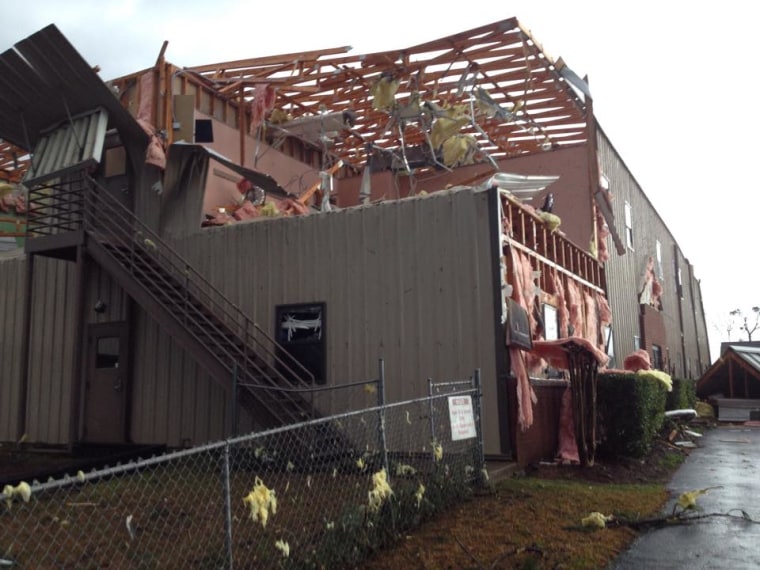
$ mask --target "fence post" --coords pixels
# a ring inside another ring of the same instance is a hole
[[[231,502],[230,479],[230,461],[229,442],[226,442],[224,448],[224,500],[225,506],[225,543],[229,570],[233,570],[232,528]]]
[[[237,403],[238,381],[238,364],[236,361],[233,366],[232,387],[230,402],[231,409],[230,412],[230,421],[231,425],[229,431],[229,436],[237,436],[237,425],[238,421],[237,414]]]
[[[476,468],[478,471],[477,480],[483,483],[484,481],[485,466],[483,436],[481,409],[482,390],[481,377],[481,372],[479,368],[474,371],[473,382],[475,391],[474,396],[474,411],[477,437],[476,438],[475,460]]]
[[[384,408],[385,404],[385,384],[384,361],[381,357],[379,363],[378,396],[378,401],[379,413],[378,411],[379,423],[378,430],[379,432],[380,444],[382,451],[383,464],[388,480],[390,480],[390,472],[388,462],[388,454],[385,427],[385,412]]]
[[[430,376],[427,380],[428,384],[428,398],[429,418],[430,436],[431,446],[435,444],[436,439],[434,409],[433,403],[434,389],[433,384],[433,380]],[[436,461],[435,456],[435,450],[433,449],[431,454],[434,465]]]

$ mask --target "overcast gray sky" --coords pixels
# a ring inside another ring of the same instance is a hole
[[[289,2],[142,0],[36,0],[28,3],[0,0],[0,52],[50,23],[55,23],[90,64],[100,66],[104,80],[153,66],[164,40],[168,40],[167,59],[176,65],[185,66],[340,46],[352,46],[354,54],[404,47],[515,16],[553,58],[561,56],[580,76],[588,75],[597,119],[652,203],[658,209],[701,281],[714,359],[720,340],[726,340],[726,315],[736,307],[748,314],[760,302],[759,271],[753,266],[760,202],[756,180],[748,172],[757,161],[759,148],[753,133],[760,132],[754,60],[760,51],[752,3],[736,0],[708,4],[678,0],[625,2],[548,0],[492,1],[452,4],[388,0],[381,2],[332,1],[314,2]]]

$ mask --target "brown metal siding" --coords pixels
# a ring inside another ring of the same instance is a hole
[[[84,299],[85,323],[90,324],[127,320],[128,297],[117,283],[113,281],[109,274],[93,263],[88,266],[85,295]],[[97,301],[105,302],[105,309],[99,313],[94,310]]]
[[[165,444],[175,447],[199,444],[225,437],[227,395],[217,383],[200,369],[186,352],[174,341],[143,311],[137,311],[134,335],[135,341],[135,354],[131,408],[130,439],[135,443],[150,443]]]
[[[25,293],[26,289],[26,259],[22,258],[0,259],[0,324],[0,383],[0,441],[12,441],[18,437],[17,430],[19,414],[20,382]]]
[[[438,380],[469,377],[480,366],[485,389],[486,446],[497,453],[499,449],[495,386],[493,275],[488,198],[487,193],[450,192],[342,211],[285,219],[259,221],[203,231],[177,244],[191,263],[273,336],[275,307],[280,304],[326,302],[327,368],[328,384],[338,384],[377,378],[378,359],[384,358],[387,383],[386,400],[392,402],[425,395],[428,376]],[[200,392],[187,388],[198,379],[186,356],[168,360],[167,350],[154,354],[162,333],[146,334],[145,318],[138,323],[137,373],[132,436],[141,441],[159,441],[155,415],[144,413],[141,407],[153,398],[161,421],[177,422],[168,412],[180,401],[183,414],[189,411]],[[354,391],[350,394],[330,392],[319,397],[323,411],[343,410],[347,404],[372,405],[376,397]],[[212,407],[217,415],[206,424],[211,431],[215,422],[220,423],[226,396],[215,386],[203,394],[206,415]],[[182,390],[176,385],[177,375],[184,375]],[[155,387],[160,382],[169,382],[163,393]]]
[[[27,441],[49,444],[69,444],[69,425],[73,369],[78,333],[75,329],[76,264],[38,256],[35,258],[32,305],[26,422]],[[23,305],[26,293],[27,257],[4,260],[0,266],[0,322],[4,323],[0,331],[0,357],[3,363],[2,382],[0,386],[0,441],[10,441],[16,438],[21,389],[21,365],[23,357]],[[86,319],[90,322],[102,322],[125,319],[125,296],[103,271],[93,265],[89,274],[86,301]],[[97,298],[104,299],[108,308],[106,312],[97,315],[92,309]]]
[[[640,327],[638,295],[642,277],[649,255],[656,259],[656,242],[660,241],[663,274],[660,281],[663,288],[661,318],[661,324],[665,332],[666,344],[662,347],[664,359],[669,353],[673,376],[683,377],[687,372],[683,366],[683,346],[687,345],[687,354],[695,356],[698,346],[703,352],[707,351],[707,337],[697,335],[695,327],[685,322],[681,327],[681,306],[688,313],[687,305],[694,305],[687,295],[682,302],[678,292],[675,255],[680,256],[679,264],[684,262],[677,243],[664,222],[604,134],[600,130],[598,142],[602,170],[609,180],[616,226],[625,244],[625,202],[631,204],[634,245],[622,257],[616,254],[610,244],[610,258],[607,264],[608,299],[612,310],[616,361],[612,364],[622,368],[622,359],[633,350],[633,335],[644,337],[662,334],[657,331],[642,331]],[[699,288],[699,284],[682,265],[682,275],[684,287]],[[704,315],[700,304],[695,318],[704,322]]]
[[[683,298],[681,302],[682,306],[684,326],[684,350],[687,370],[692,378],[698,378],[710,365],[712,361],[709,352],[709,344],[701,293],[701,285],[694,273],[694,268],[683,256],[679,250],[679,266],[681,270]]]
[[[34,261],[34,275],[31,323],[28,400],[26,425],[28,441],[50,444],[66,444],[68,440],[74,349],[78,332],[74,330],[76,289],[76,264],[43,257],[37,257]]]
[[[551,385],[534,382],[533,389],[537,397],[537,402],[533,407],[534,421],[531,427],[524,431],[517,429],[515,435],[516,460],[520,466],[525,467],[543,461],[550,461],[555,459],[558,451],[559,435],[559,425],[562,397],[567,386]],[[512,389],[516,389],[512,380]]]
[[[610,363],[611,367],[622,368],[623,358],[634,350],[634,336],[640,336],[638,292],[641,270],[635,249],[620,257],[615,251],[611,238],[608,239],[610,258],[606,265],[607,291],[613,318],[614,361]],[[640,200],[640,190],[633,178],[605,137],[600,134],[598,144],[602,171],[610,181],[610,187],[613,197],[612,202],[616,228],[625,244],[625,224],[624,205],[626,201],[631,202],[634,223],[641,224],[644,218],[643,200]],[[640,251],[646,251],[642,243],[639,247],[638,240],[643,238],[641,225],[638,230],[634,229],[635,248]]]

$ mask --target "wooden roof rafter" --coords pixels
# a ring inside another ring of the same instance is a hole
[[[453,103],[470,105],[471,89],[481,87],[505,111],[493,119],[478,113],[475,125],[467,125],[461,132],[472,134],[489,153],[507,156],[541,151],[549,140],[552,148],[583,142],[587,137],[585,103],[563,77],[552,59],[514,17],[406,48],[359,55],[352,54],[344,47],[248,59],[184,68],[188,72],[201,78],[222,96],[243,89],[246,102],[253,98],[255,85],[268,84],[276,88],[276,106],[296,118],[351,110],[356,116],[354,127],[330,143],[330,152],[353,163],[357,156],[366,157],[365,146],[369,143],[395,152],[403,144],[424,144],[426,133],[419,129],[430,126],[407,121],[402,133],[396,125],[392,130],[395,109],[379,110],[373,108],[372,87],[383,74],[390,74],[401,83],[394,99],[403,108],[417,93],[420,100],[440,106]]]

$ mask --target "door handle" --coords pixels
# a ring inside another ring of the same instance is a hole
[[[121,378],[117,378],[117,380],[115,384],[113,385],[113,389],[118,392],[120,392],[121,391],[123,387],[123,382],[122,384]]]

